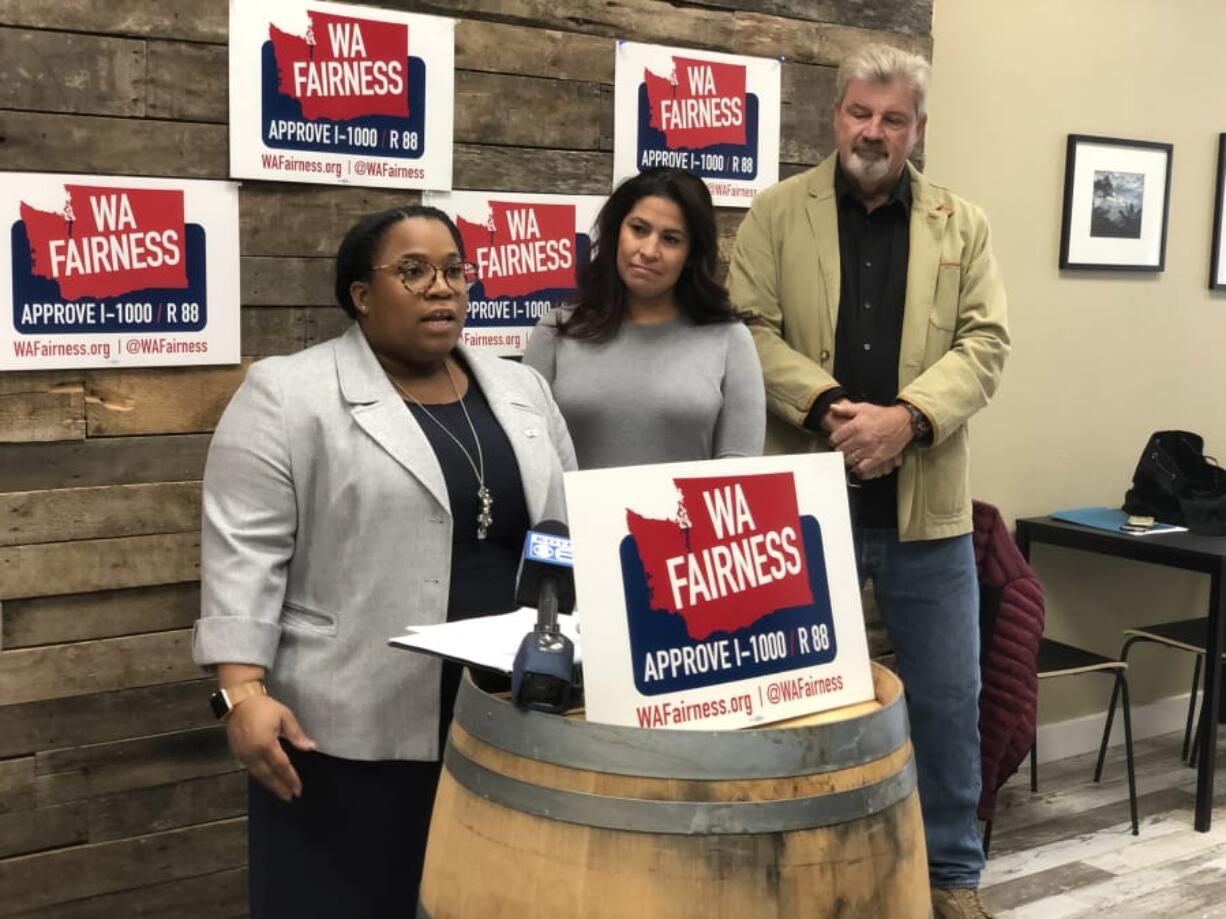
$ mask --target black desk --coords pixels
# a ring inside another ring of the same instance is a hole
[[[1184,532],[1161,535],[1133,536],[1057,521],[1047,516],[1016,520],[1016,540],[1023,554],[1029,561],[1031,544],[1043,543],[1209,574],[1211,578],[1202,705],[1207,707],[1207,717],[1203,720],[1209,737],[1200,740],[1194,829],[1206,833],[1211,825],[1216,746],[1226,611],[1226,537],[1209,537]]]

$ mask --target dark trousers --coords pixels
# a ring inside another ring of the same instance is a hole
[[[382,761],[372,762],[345,760],[318,753],[302,753],[285,746],[303,785],[303,795],[287,805],[253,779],[249,781],[249,886],[251,919],[374,919],[414,915],[434,797],[440,772],[439,762]]]

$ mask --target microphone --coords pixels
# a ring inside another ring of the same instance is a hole
[[[556,520],[543,521],[527,533],[518,573],[516,602],[522,606],[535,607],[538,611],[536,627],[522,639],[513,664],[511,698],[516,705],[540,711],[561,713],[569,706],[574,686],[574,645],[558,628],[558,615],[573,612],[575,600],[572,554],[568,528]]]

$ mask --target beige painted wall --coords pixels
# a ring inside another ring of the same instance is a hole
[[[1218,134],[1226,131],[1225,1],[1218,0],[936,0],[934,12],[934,72],[926,153],[928,174],[984,207],[992,223],[995,249],[1008,287],[1014,350],[995,402],[973,422],[973,493],[998,505],[1010,519],[1077,505],[1119,505],[1147,434],[1159,428],[1183,428],[1203,433],[1209,450],[1226,459],[1226,296],[1207,289]],[[1158,273],[1060,272],[1058,262],[1066,136],[1069,132],[1161,141],[1175,145],[1165,272]],[[1037,547],[1032,559],[1047,591],[1047,635],[1117,654],[1123,627],[1204,613],[1209,579],[1060,549]],[[1132,678],[1135,704],[1188,690],[1190,656],[1138,648]],[[1042,723],[1105,708],[1107,681],[1080,679],[1047,683],[1039,700]]]

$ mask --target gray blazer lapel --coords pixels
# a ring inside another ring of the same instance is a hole
[[[511,374],[501,358],[484,356],[460,344],[460,350],[484,393],[493,413],[509,440],[519,468],[530,524],[538,523],[543,517],[548,499],[551,477],[548,421],[529,394],[523,390],[523,374]]]
[[[450,503],[443,474],[435,453],[424,433],[391,384],[370,348],[359,326],[355,323],[335,344],[335,357],[340,391],[358,425],[426,488],[446,513],[450,515]]]

